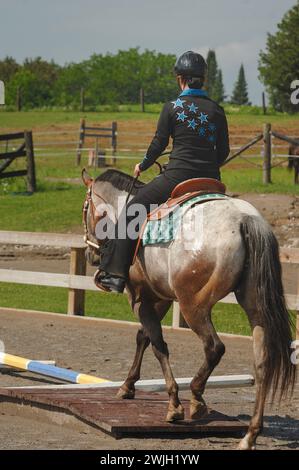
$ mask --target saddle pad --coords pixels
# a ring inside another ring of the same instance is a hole
[[[195,197],[184,202],[169,214],[169,216],[158,220],[149,220],[146,224],[142,236],[142,242],[143,246],[158,244],[168,243],[174,240],[180,226],[181,218],[189,208],[197,204],[212,200],[221,199],[229,199],[229,196],[219,193],[202,194]]]

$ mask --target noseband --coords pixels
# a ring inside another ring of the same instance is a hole
[[[95,243],[95,242],[90,240],[90,235],[88,230],[87,217],[88,211],[90,207],[90,211],[93,224],[95,225],[95,215],[96,207],[94,203],[92,198],[93,194],[100,199],[106,204],[108,204],[106,200],[101,196],[94,191],[93,190],[93,185],[91,185],[88,189],[87,191],[85,200],[83,206],[83,214],[84,236],[84,242],[89,246],[95,249],[99,250],[101,248],[100,247],[99,243]]]

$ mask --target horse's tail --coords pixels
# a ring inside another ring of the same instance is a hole
[[[279,400],[289,392],[292,393],[296,379],[296,366],[290,361],[292,336],[291,330],[292,322],[285,302],[282,281],[278,242],[268,223],[258,216],[245,216],[241,224],[241,231],[247,250],[248,276],[252,276],[254,293],[256,297],[259,317],[264,330],[265,375],[262,386],[264,395],[267,395],[272,387],[272,401],[280,387]]]

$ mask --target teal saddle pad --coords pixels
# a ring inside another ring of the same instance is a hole
[[[193,198],[186,201],[176,207],[169,215],[159,220],[151,220],[147,222],[142,237],[142,242],[143,246],[158,244],[168,243],[174,240],[179,229],[182,217],[189,208],[205,200],[228,199],[229,196],[219,193],[208,193],[206,194],[198,195]]]

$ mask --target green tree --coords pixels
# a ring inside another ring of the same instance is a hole
[[[250,105],[251,103],[249,102],[247,80],[246,82],[245,72],[243,64],[242,64],[239,71],[238,78],[234,86],[233,93],[231,98],[231,102],[234,104],[241,105]]]
[[[21,97],[22,108],[28,109],[36,107],[41,106],[40,97],[42,90],[42,85],[36,75],[28,70],[21,68],[14,76],[9,82],[7,88],[7,105],[15,105],[16,101],[17,92],[18,88],[20,89]]]
[[[80,104],[80,96],[81,88],[85,88],[85,99],[86,105],[91,105],[92,101],[90,97],[90,73],[88,60],[78,64],[72,63],[65,65],[61,71],[54,85],[53,94],[53,100],[56,105],[74,108],[78,108]]]
[[[222,73],[221,69],[218,69],[216,78],[213,89],[213,98],[216,102],[221,103],[223,103],[224,102],[226,97],[225,95],[225,91],[223,81]]]
[[[16,72],[20,70],[21,66],[17,63],[15,59],[9,56],[7,56],[2,60],[0,60],[0,80],[2,80],[6,86],[16,73]]]
[[[299,112],[299,105],[291,104],[290,97],[291,92],[290,87],[292,81],[299,78],[299,1],[296,5],[285,14],[282,20],[277,27],[277,32],[274,34],[268,34],[266,49],[260,52],[259,65],[260,79],[265,84],[271,103],[277,110],[291,112]]]
[[[213,95],[215,83],[217,78],[218,67],[217,63],[216,54],[214,50],[209,50],[208,52],[206,62],[207,60],[207,76],[205,86],[209,96],[214,100]]]
[[[23,70],[31,72],[36,78],[36,87],[35,92],[39,95],[36,97],[36,101],[39,107],[44,106],[48,106],[54,104],[53,100],[54,98],[54,87],[60,71],[60,67],[52,61],[50,62],[44,60],[40,57],[33,58],[35,59],[27,58],[25,59],[23,65]]]

